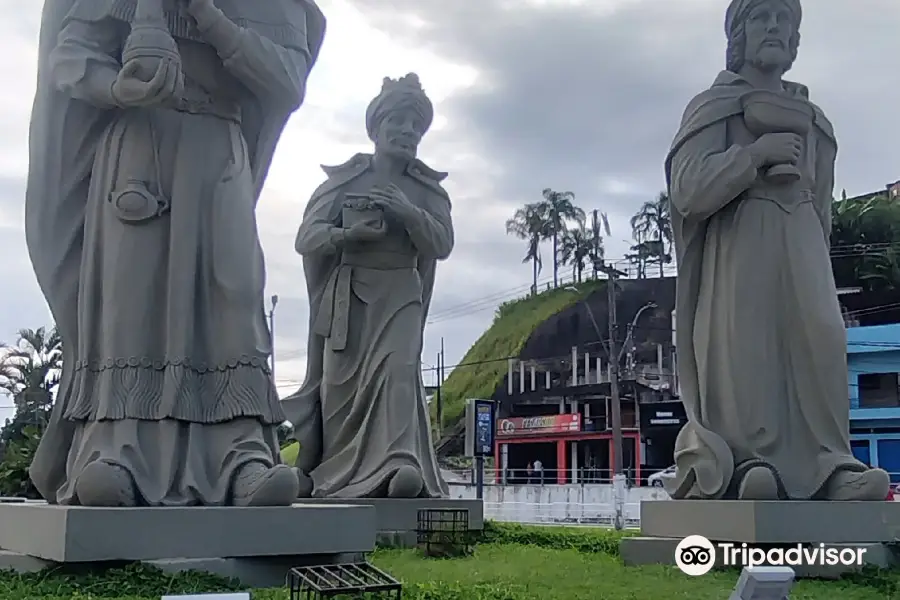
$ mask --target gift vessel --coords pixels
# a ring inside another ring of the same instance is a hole
[[[148,82],[153,77],[162,61],[167,60],[173,61],[176,66],[180,67],[180,57],[176,43],[168,28],[163,7],[162,0],[136,0],[135,14],[131,24],[131,31],[125,43],[122,55],[122,64],[126,65],[133,61],[138,61],[141,67],[136,74],[140,78]]]
[[[742,98],[745,123],[749,131],[755,135],[760,136],[771,133],[794,133],[805,139],[812,126],[814,118],[813,108],[804,99],[797,97],[762,89],[757,89],[745,94]],[[765,173],[766,180],[775,183],[791,183],[800,179],[801,173],[797,166],[789,163],[770,166]]]

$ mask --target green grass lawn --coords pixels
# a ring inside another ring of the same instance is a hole
[[[737,579],[737,572],[719,572],[696,578],[685,576],[673,567],[623,567],[616,554],[619,535],[605,530],[582,528],[539,528],[491,525],[485,543],[478,546],[473,556],[460,559],[425,559],[415,550],[380,550],[372,556],[373,563],[404,582],[404,599],[411,600],[726,600]],[[238,584],[204,574],[188,573],[171,576],[143,566],[131,566],[92,576],[69,576],[48,572],[26,575],[0,572],[0,599],[5,600],[157,600],[166,594],[237,591],[242,589]],[[872,573],[841,581],[800,581],[791,593],[790,600],[884,600],[900,598],[900,578],[895,573]],[[256,600],[288,600],[287,590],[261,590],[253,593]]]

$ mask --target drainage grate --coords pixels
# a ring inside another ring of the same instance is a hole
[[[402,593],[402,584],[383,571],[366,562],[351,563],[298,567],[292,568],[287,576],[291,600],[321,600],[338,598],[376,600],[400,600]]]

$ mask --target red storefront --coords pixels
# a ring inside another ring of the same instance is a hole
[[[563,484],[570,482],[573,459],[577,462],[578,452],[578,442],[587,442],[596,447],[598,440],[605,448],[608,465],[612,464],[615,450],[611,431],[583,431],[582,415],[576,413],[550,415],[531,417],[514,417],[498,419],[496,428],[495,459],[497,481],[500,481],[501,470],[509,462],[504,460],[504,445],[555,444],[555,467],[556,483]],[[641,482],[640,433],[635,430],[623,431],[623,441],[626,457],[630,452],[633,460],[629,461],[634,465],[634,481]]]

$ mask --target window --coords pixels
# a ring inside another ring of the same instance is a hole
[[[898,382],[898,373],[877,373],[873,374],[863,374],[858,377],[860,408],[891,408],[900,407],[900,382]]]
[[[855,458],[868,466],[871,466],[870,445],[868,440],[851,440],[851,446],[852,452]]]

